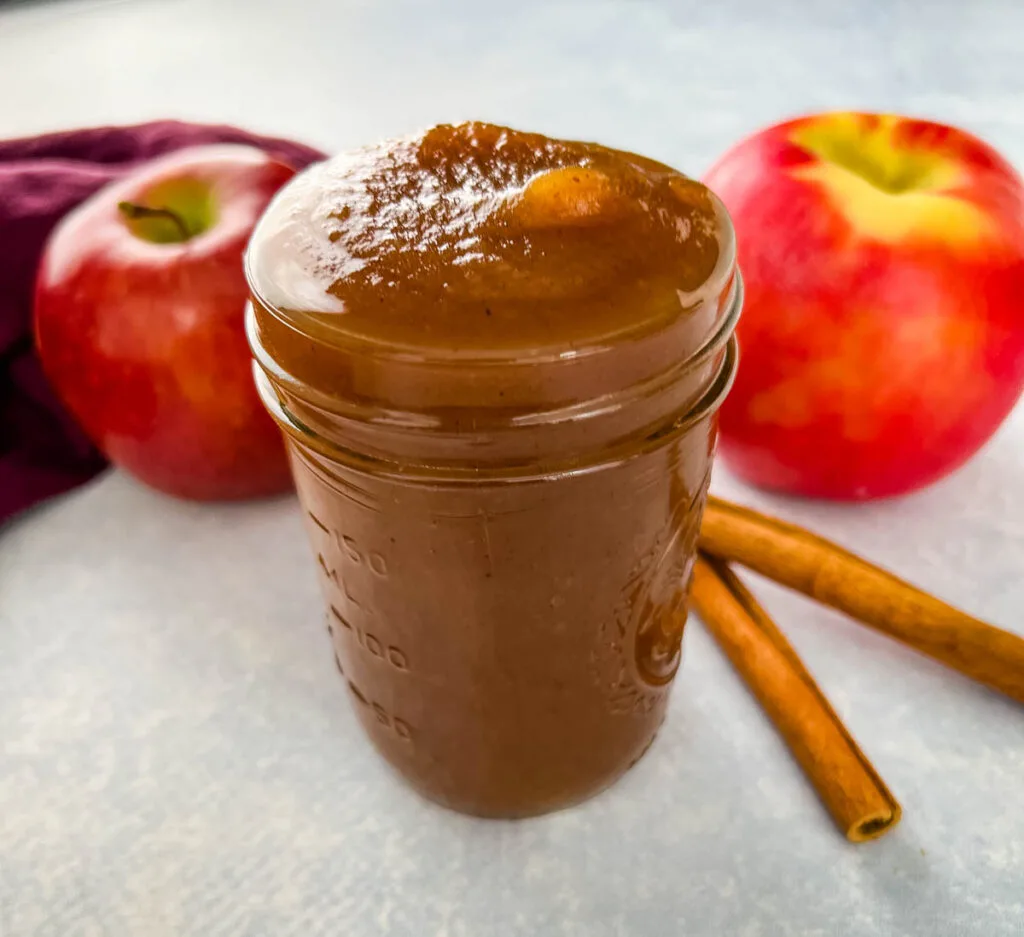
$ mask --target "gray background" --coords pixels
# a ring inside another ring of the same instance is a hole
[[[413,935],[420,937],[706,935],[1024,935],[1024,715],[1021,708],[765,582],[755,584],[905,808],[903,825],[880,842],[854,848],[840,837],[757,708],[699,626],[691,626],[669,720],[650,754],[615,789],[577,809],[520,824],[474,821],[426,804],[395,780],[363,741],[333,668],[309,557],[294,503],[287,498],[253,506],[202,508],[168,501],[113,473],[0,531],[0,936],[5,937]],[[911,112],[965,125],[1024,167],[1024,6],[1018,2],[733,3],[517,2],[502,10],[486,3],[137,1],[0,8],[0,136],[166,115],[232,122],[337,149],[440,121],[473,117],[630,147],[698,174],[732,141],[762,124],[805,110],[852,106]],[[907,499],[858,508],[788,503],[741,488],[719,470],[714,488],[814,526],[978,615],[1024,633],[1024,413],[1021,407],[983,454],[948,481]]]

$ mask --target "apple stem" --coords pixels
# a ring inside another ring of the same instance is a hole
[[[162,218],[171,222],[177,228],[182,241],[188,241],[193,235],[181,215],[171,209],[164,207],[151,207],[127,201],[122,201],[117,204],[119,209],[125,217],[131,220]]]

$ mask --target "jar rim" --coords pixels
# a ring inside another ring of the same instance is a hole
[[[741,313],[745,294],[743,278],[738,267],[734,267],[725,315],[718,319],[716,328],[692,353],[669,370],[652,374],[646,384],[653,386],[680,379],[701,366],[725,344],[733,333]],[[615,391],[602,397],[581,399],[568,406],[533,410],[514,418],[515,425],[525,428],[540,422],[547,424],[599,414],[604,398],[616,396]],[[246,306],[245,327],[249,344],[255,363],[261,371],[278,383],[295,388],[300,383],[276,362],[259,341],[252,302]],[[303,401],[324,412],[343,414],[347,417],[369,419],[371,409],[379,416],[381,412],[379,408],[362,405],[309,385],[302,385],[301,396]],[[510,361],[487,361],[487,365],[509,367]],[[393,412],[392,421],[396,423],[403,421],[399,414]],[[416,422],[407,412],[404,421],[410,425]],[[459,363],[468,366],[478,362],[467,360]],[[542,362],[531,358],[527,363],[531,365]],[[544,359],[550,362],[571,359]]]
[[[743,303],[743,278],[735,263],[718,292],[700,302],[695,310],[674,317],[666,327],[636,339],[612,344],[606,357],[561,358],[543,365],[535,359],[488,362],[497,368],[449,360],[384,361],[318,341],[316,335],[273,316],[255,298],[247,305],[245,321],[258,389],[267,409],[291,437],[328,458],[373,465],[376,473],[443,478],[515,477],[577,470],[622,459],[648,439],[660,438],[682,421],[687,425],[717,405],[732,382],[737,356],[733,334]]]
[[[479,484],[486,481],[515,483],[534,482],[557,477],[585,475],[611,468],[640,457],[669,444],[701,421],[715,413],[734,384],[739,358],[738,342],[734,333],[726,340],[723,362],[715,377],[695,404],[666,425],[644,437],[640,444],[624,444],[602,451],[600,458],[585,461],[573,460],[560,464],[525,464],[492,466],[415,463],[399,462],[365,453],[330,440],[307,425],[287,408],[275,391],[270,380],[257,363],[253,362],[254,379],[261,400],[273,419],[306,450],[297,455],[306,461],[325,459],[376,476],[413,483]]]

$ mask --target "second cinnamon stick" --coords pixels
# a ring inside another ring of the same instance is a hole
[[[777,728],[841,830],[851,841],[860,842],[880,836],[899,822],[902,809],[842,723],[786,638],[759,604],[723,562],[703,555],[695,565],[691,590],[691,604]]]

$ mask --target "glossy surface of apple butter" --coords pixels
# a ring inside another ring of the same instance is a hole
[[[247,322],[263,399],[284,430],[323,588],[336,656],[362,724],[385,757],[424,794],[464,812],[517,817],[566,806],[603,788],[640,757],[659,727],[679,660],[689,572],[715,443],[715,411],[731,380],[736,358],[730,336],[741,301],[731,226],[721,205],[703,186],[652,160],[591,144],[559,141],[485,124],[446,126],[337,157],[302,173],[281,191],[254,232],[246,260],[252,299]]]

